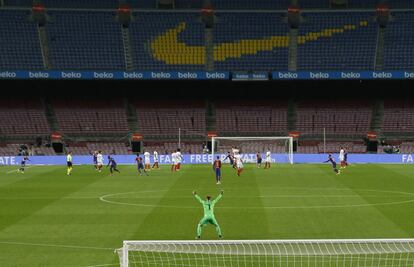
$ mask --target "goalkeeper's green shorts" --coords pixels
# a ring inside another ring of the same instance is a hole
[[[203,225],[211,224],[215,226],[219,225],[218,224],[218,223],[214,217],[205,217],[201,219],[199,223],[199,224],[205,226]]]

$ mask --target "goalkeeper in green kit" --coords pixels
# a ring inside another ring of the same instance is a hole
[[[201,238],[202,231],[202,227],[208,224],[212,224],[216,227],[216,231],[220,239],[221,237],[222,239],[222,235],[220,227],[215,218],[214,213],[214,207],[216,203],[220,200],[222,196],[224,191],[222,190],[220,194],[213,200],[211,200],[211,196],[206,196],[207,200],[203,200],[197,195],[196,191],[193,191],[193,194],[198,201],[203,205],[204,211],[204,216],[200,221],[198,224],[197,229],[197,239]]]

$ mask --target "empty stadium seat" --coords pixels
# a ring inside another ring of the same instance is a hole
[[[298,70],[374,70],[378,24],[372,20],[374,13],[364,12],[330,12],[322,15],[319,13],[303,13],[304,21],[299,27],[300,31],[298,43]]]
[[[401,100],[385,100],[384,106],[384,110],[381,130],[385,133],[392,133],[397,134],[414,132],[414,101],[410,100],[403,101]]]
[[[392,19],[385,30],[384,59],[384,64],[383,69],[388,70],[401,70],[414,69],[414,56],[413,52],[414,40],[414,36],[412,33],[414,26],[414,12],[394,12],[391,15]]]
[[[145,136],[165,137],[172,136],[177,137],[179,133],[179,128],[181,128],[181,135],[187,137],[192,136],[205,137],[206,133],[205,108],[203,102],[191,101],[183,101],[171,103],[167,101],[165,102],[155,102],[147,101],[143,103],[137,100],[135,104],[137,114],[138,124],[141,134]]]
[[[365,136],[370,127],[372,112],[372,103],[364,101],[360,102],[352,101],[322,101],[303,101],[298,104],[296,127],[298,131],[302,134],[318,135],[322,137],[324,132],[329,135]]]
[[[133,14],[135,20],[130,26],[134,55],[134,62],[137,69],[144,70],[160,71],[167,70],[193,70],[199,71],[204,69],[205,59],[204,61],[205,53],[204,26],[200,20],[200,15],[196,13],[158,13],[141,12]]]
[[[282,13],[221,13],[217,15],[218,19],[218,23],[214,31],[214,64],[216,70],[231,71],[253,71],[286,70],[288,66],[288,24],[284,22]]]
[[[216,113],[216,130],[221,134],[245,134],[256,135],[273,133],[286,134],[287,130],[287,100],[285,103],[281,102],[270,103],[266,101],[264,102],[259,102],[254,106],[248,103],[248,101],[243,102],[227,101],[217,102]]]
[[[48,23],[47,28],[51,59],[53,67],[59,69],[99,69],[97,70],[125,69],[125,63],[121,29],[121,25],[115,21],[115,13],[111,12],[76,11],[52,11],[48,13],[54,23]]]
[[[106,133],[128,133],[129,131],[125,109],[121,99],[109,100],[106,101],[102,100],[95,100],[97,101],[89,100],[81,101],[60,99],[53,101],[54,108],[57,120],[61,131],[66,134],[71,133],[90,133],[98,135]]]
[[[6,69],[10,70],[21,69],[43,69],[43,62],[36,24],[33,22],[29,21],[30,11],[10,10],[0,10],[0,59],[0,69]]]
[[[18,136],[49,135],[51,132],[45,114],[44,109],[41,104],[40,99],[0,99],[0,135],[7,136]]]

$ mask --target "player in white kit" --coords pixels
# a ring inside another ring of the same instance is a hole
[[[153,153],[154,164],[153,164],[152,168],[159,169],[159,163],[158,163],[159,161],[158,156],[158,152],[155,150]]]
[[[181,155],[180,149],[177,149],[176,154],[175,152],[176,158],[176,171],[179,171],[180,169],[183,158],[182,153]]]
[[[172,172],[176,171],[176,152],[173,152],[171,155],[171,159],[172,163],[171,167],[171,171],[174,171]]]
[[[345,152],[343,148],[344,147],[340,147],[339,157],[341,169],[344,168],[345,168]]]
[[[237,170],[237,175],[240,176],[241,172],[242,172],[244,167],[243,164],[240,154],[236,154],[234,157],[235,159]]]
[[[144,167],[146,171],[149,171],[151,169],[150,160],[150,153],[147,151],[145,151],[144,154]]]
[[[265,164],[264,169],[270,168],[271,160],[271,153],[269,149],[266,153],[265,160]]]
[[[101,152],[102,151],[98,151],[97,158],[97,167],[99,172],[101,172],[101,171],[103,164],[103,156]]]

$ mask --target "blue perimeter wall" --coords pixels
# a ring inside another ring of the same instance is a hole
[[[414,154],[348,154],[348,161],[350,164],[355,163],[379,163],[402,164],[414,164]],[[29,162],[26,163],[29,165],[66,165],[66,156],[31,156]],[[294,164],[321,163],[327,159],[327,154],[294,154]],[[183,164],[202,164],[211,163],[212,156],[209,154],[195,154],[187,155],[184,155]],[[22,159],[22,156],[0,156],[0,165],[19,165]],[[113,156],[118,164],[135,164],[135,155],[115,155]],[[73,155],[73,164],[78,165],[89,164],[93,164],[92,156],[79,156]],[[278,163],[289,163],[287,154],[272,154],[272,161]],[[256,162],[256,154],[243,154],[242,158],[245,163],[252,163]],[[171,164],[171,155],[159,155],[159,164]],[[334,154],[335,160],[339,163],[338,154]],[[222,160],[226,157],[226,154],[219,154]],[[108,162],[106,154],[103,159],[105,164]],[[151,155],[151,163],[153,163],[153,158]]]
[[[269,72],[232,72],[214,71],[215,72],[174,71],[96,71],[91,70],[85,71],[69,71],[49,70],[37,71],[15,70],[0,70],[0,79],[43,79],[66,80],[223,80],[246,81],[286,80],[360,80],[358,79],[369,80],[398,79],[414,79],[414,70],[386,71],[305,71],[291,72],[287,71]]]

